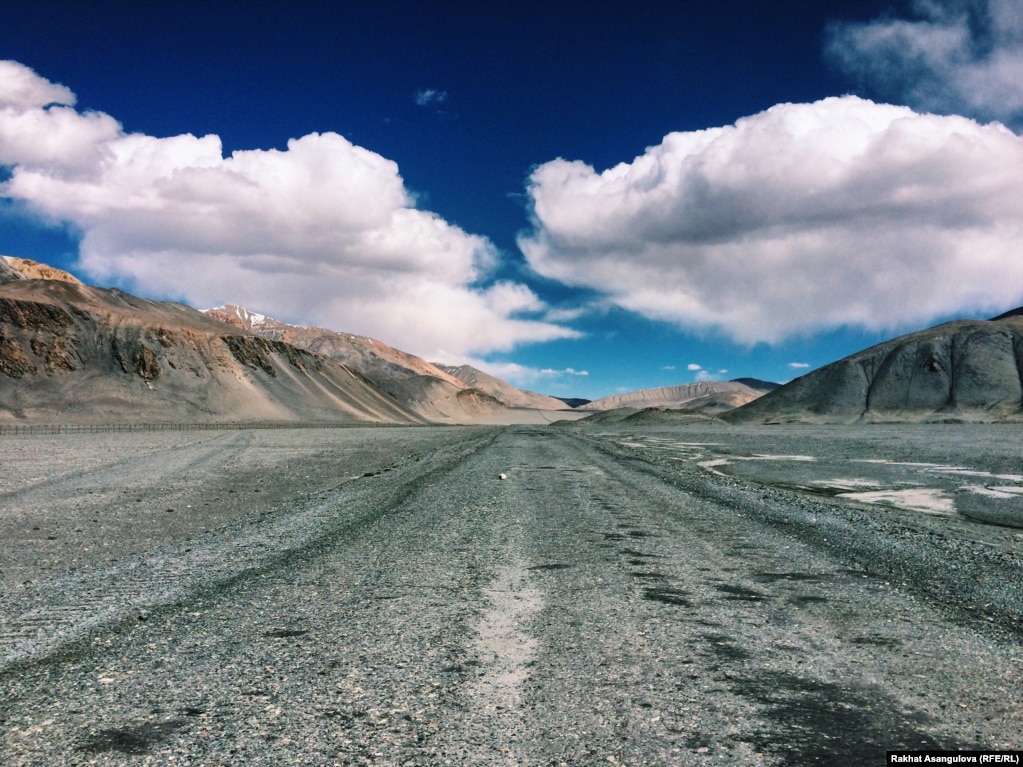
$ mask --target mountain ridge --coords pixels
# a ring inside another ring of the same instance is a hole
[[[34,261],[0,256],[0,421],[237,421],[266,420],[351,423],[508,423],[558,419],[558,413],[581,415],[621,410],[649,417],[719,417],[734,423],[826,422],[1023,421],[1023,306],[988,320],[957,320],[890,339],[820,367],[782,386],[752,378],[698,382],[618,394],[581,404],[574,412],[565,401],[515,387],[472,366],[432,363],[366,336],[288,324],[232,304],[202,312],[180,303],[143,299],[120,290],[86,285],[69,273]]]
[[[357,371],[418,415],[433,422],[472,422],[484,418],[499,418],[504,411],[517,409],[568,410],[567,406],[559,400],[519,389],[506,382],[468,365],[448,366],[430,362],[369,337],[317,327],[305,327],[282,322],[233,304],[205,310],[206,315],[264,337],[276,339],[342,362]]]
[[[649,408],[661,408],[676,409],[686,407],[700,409],[702,404],[705,408],[718,410],[747,403],[763,395],[767,389],[760,389],[739,381],[700,381],[692,383],[647,389],[613,395],[595,400],[581,406],[578,410],[591,411],[604,411],[622,408],[630,408],[638,410]],[[763,382],[765,386],[772,386],[767,382]]]
[[[897,337],[872,346],[806,374],[723,417],[730,422],[833,422],[971,421],[984,422],[1023,420],[1023,308],[1012,310],[990,320],[956,320]]]
[[[566,404],[560,399],[539,393],[517,388],[505,381],[469,365],[451,366],[438,363],[433,363],[439,368],[471,388],[482,391],[511,407],[553,410],[564,409]]]
[[[363,423],[424,423],[423,419],[344,365],[318,355],[232,328],[185,305],[139,298],[119,290],[93,287],[74,280],[36,276],[51,274],[30,264],[20,271],[16,260],[1,259],[0,265],[0,421],[89,423],[110,422],[257,421]]]

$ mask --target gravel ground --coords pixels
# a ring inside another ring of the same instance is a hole
[[[386,472],[432,453],[467,432],[459,427],[415,428],[352,427],[238,431],[121,433],[3,436],[0,440],[0,507],[0,585],[9,592],[46,576],[103,563],[117,562],[160,545],[185,541],[240,521],[256,521],[295,502],[336,488],[367,473]]]
[[[1019,532],[952,514],[931,514],[820,493],[809,461],[738,460],[755,455],[802,455],[835,462],[863,459],[951,465],[1008,476],[1017,473],[1019,449],[1010,432],[707,427],[517,428],[330,430],[216,435],[145,435],[134,447],[111,444],[107,456],[84,437],[77,451],[38,437],[3,442],[4,462],[53,449],[47,470],[5,475],[4,530],[23,530],[30,520],[62,531],[67,552],[104,536],[62,523],[81,503],[110,518],[106,550],[66,564],[59,550],[34,559],[31,550],[50,538],[29,536],[4,547],[4,568],[18,571],[1,598],[0,762],[6,765],[125,764],[242,765],[881,765],[887,749],[1023,748]],[[117,495],[128,466],[145,465],[127,483],[145,489],[158,524],[126,527],[137,502]],[[108,505],[81,496],[104,486]]]

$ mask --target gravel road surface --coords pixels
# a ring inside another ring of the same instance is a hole
[[[971,446],[934,439],[954,432],[763,429],[608,429],[518,426],[502,428],[344,429],[4,439],[0,516],[4,586],[0,601],[0,765],[883,765],[887,749],[1023,749],[1020,532],[959,515],[840,497],[801,461],[741,461],[755,455],[827,457],[830,482],[840,461],[860,461],[854,480],[909,483],[908,475],[860,473],[886,462],[929,463],[935,459],[998,476],[986,485],[1007,487],[1020,472],[1013,434],[973,432]]]

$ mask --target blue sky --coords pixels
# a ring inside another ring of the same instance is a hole
[[[1023,144],[1023,10],[1015,0],[849,0],[844,2],[392,3],[15,2],[6,5],[0,35],[0,253],[38,259],[68,269],[87,281],[202,307],[234,302],[283,320],[363,334],[439,362],[474,364],[528,389],[587,398],[708,378],[758,377],[782,382],[885,338],[958,316],[986,317],[1023,303]]]

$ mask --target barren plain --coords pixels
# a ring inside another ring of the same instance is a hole
[[[12,765],[131,764],[250,765],[881,765],[887,749],[1023,749],[1022,468],[1018,425],[739,426],[624,422],[608,425],[364,428],[3,436],[0,440],[0,570],[0,763]]]

